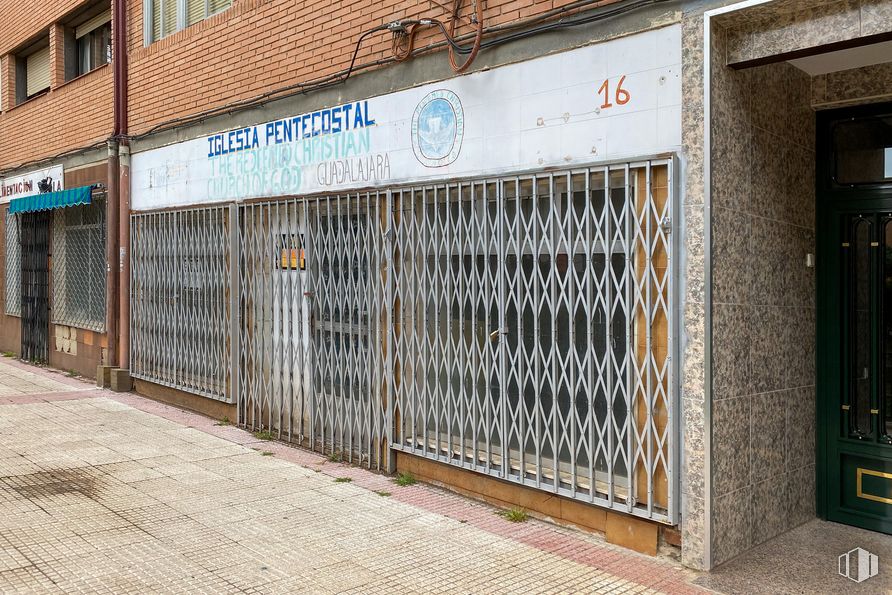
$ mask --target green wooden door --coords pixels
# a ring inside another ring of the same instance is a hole
[[[826,114],[819,117],[818,190],[818,299],[819,509],[827,519],[892,534],[892,107],[881,106]]]
[[[834,345],[827,347],[834,364],[836,391],[827,390],[830,438],[828,453],[832,468],[830,485],[835,484],[839,489],[828,489],[829,519],[892,533],[892,208],[881,212],[865,210],[858,212],[838,212],[834,214],[836,247],[833,265],[838,282],[833,286],[836,315],[825,321],[835,339]]]

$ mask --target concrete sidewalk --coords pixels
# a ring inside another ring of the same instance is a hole
[[[600,537],[534,520],[512,524],[491,507],[429,486],[398,487],[390,477],[328,461],[318,455],[278,443],[258,440],[248,432],[130,394],[110,393],[58,373],[0,359],[0,536],[0,592],[66,592],[131,593],[163,592],[328,593],[484,593],[515,592],[684,593],[707,592],[691,583],[697,576],[669,560],[642,556],[605,543]]]

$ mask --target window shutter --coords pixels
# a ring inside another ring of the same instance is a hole
[[[162,38],[161,31],[161,0],[151,0],[152,12],[152,42],[157,41]]]
[[[177,29],[177,10],[178,0],[156,0],[159,2],[163,3],[162,18],[163,19],[161,36],[158,38],[173,34]]]
[[[111,10],[109,9],[75,28],[75,37],[79,39],[87,34],[111,21]]]
[[[208,16],[215,14],[231,6],[233,0],[208,0],[209,4],[208,12]]]
[[[157,41],[177,31],[177,14],[178,0],[152,0],[152,23],[153,27],[152,36],[152,41]]]
[[[205,18],[205,6],[206,0],[187,0],[187,25],[191,25],[197,23]]]
[[[50,87],[50,49],[47,47],[41,49],[27,57],[26,67],[27,81],[26,91],[28,96],[33,95]]]

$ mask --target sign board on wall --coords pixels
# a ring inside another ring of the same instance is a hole
[[[30,172],[26,174],[0,180],[0,204],[7,203],[14,199],[47,192],[58,191],[64,189],[63,170],[63,165],[54,165],[47,168]]]
[[[594,45],[373,98],[335,106],[134,154],[132,158],[132,209],[141,210],[254,198],[296,195],[588,163],[653,154],[677,149],[681,144],[681,38],[679,24]]]

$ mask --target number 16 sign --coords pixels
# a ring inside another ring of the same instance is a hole
[[[603,102],[600,106],[601,109],[607,109],[615,106],[611,101],[611,97],[616,105],[626,105],[631,99],[631,95],[622,85],[626,78],[626,74],[619,78],[612,96],[610,92],[611,88],[610,79],[605,79],[598,90],[598,95],[603,96]]]

